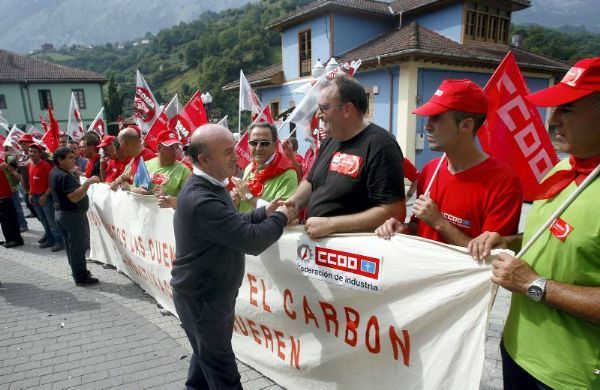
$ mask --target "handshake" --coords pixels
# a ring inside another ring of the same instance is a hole
[[[270,204],[265,207],[267,215],[268,216],[272,215],[275,211],[280,212],[286,215],[288,221],[288,225],[297,224],[298,210],[296,206],[293,201],[288,200],[284,201],[280,199],[274,199]]]

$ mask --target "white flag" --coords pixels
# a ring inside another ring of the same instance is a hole
[[[143,134],[146,134],[160,113],[159,109],[159,105],[157,101],[139,70],[138,69],[136,76],[136,83],[133,112],[137,122]]]
[[[228,115],[227,115],[221,119],[218,123],[218,125],[220,125],[226,128],[228,128]]]
[[[18,141],[25,133],[21,130],[15,125],[13,125],[13,126],[8,134],[4,143],[3,142],[3,146],[9,146],[15,149],[16,150],[20,151],[22,150],[19,144],[18,145]]]
[[[297,137],[303,137],[310,145],[313,150],[317,149],[316,141],[310,129],[310,124],[318,107],[318,100],[320,92],[326,82],[332,79],[338,74],[345,73],[352,77],[361,64],[361,59],[343,64],[339,67],[321,76],[308,91],[306,91],[304,97],[280,127],[279,132],[283,129],[285,125],[291,122],[296,124]]]
[[[70,136],[74,140],[78,142],[80,141],[85,132],[80,111],[74,93],[72,93],[71,98],[68,119],[66,134]]]
[[[104,107],[102,107],[98,114],[97,114],[95,118],[88,128],[88,131],[93,131],[97,133],[102,139],[106,133],[106,124],[103,118],[104,111]]]
[[[44,132],[43,132],[34,126],[32,124],[27,131],[27,133],[32,135],[37,134],[44,135]]]
[[[9,122],[2,116],[0,114],[0,127],[4,129],[8,132],[9,130],[8,125],[9,127]]]
[[[240,78],[239,101],[239,112],[244,111],[250,111],[254,114],[260,114],[262,105],[256,93],[251,87],[242,70],[240,70]]]

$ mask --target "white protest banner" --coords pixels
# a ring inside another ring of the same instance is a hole
[[[371,235],[338,236],[316,241],[309,240],[300,228],[287,229],[279,241],[259,256],[246,256],[246,272],[237,301],[233,340],[234,350],[238,358],[288,389],[431,389],[478,388],[483,367],[485,330],[493,295],[489,265],[479,264],[462,251],[452,247],[408,236],[398,236],[387,242]],[[172,225],[173,210],[157,208],[156,198],[110,191],[107,185],[97,184],[90,188],[91,258],[116,265],[168,309],[173,310],[169,283],[172,264],[175,258],[175,246]]]

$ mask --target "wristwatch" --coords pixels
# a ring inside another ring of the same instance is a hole
[[[547,280],[543,277],[539,277],[533,281],[528,287],[527,292],[528,297],[534,301],[539,302],[542,300],[545,294]]]
[[[253,199],[254,195],[252,193],[248,192],[246,193],[245,193],[244,197],[246,201],[249,201]]]

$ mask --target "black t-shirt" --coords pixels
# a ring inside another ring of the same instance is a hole
[[[58,167],[54,167],[50,174],[50,184],[54,205],[57,210],[83,213],[87,211],[89,206],[89,200],[87,195],[78,202],[74,203],[66,196],[71,193],[81,186],[79,179],[75,177],[70,173]]]
[[[330,138],[326,139],[321,146],[317,159],[307,179],[312,185],[312,192],[308,206],[308,217],[322,217],[355,214],[379,205],[392,203],[404,198],[403,153],[393,136],[377,125],[369,124],[364,130],[350,140],[340,141]]]

